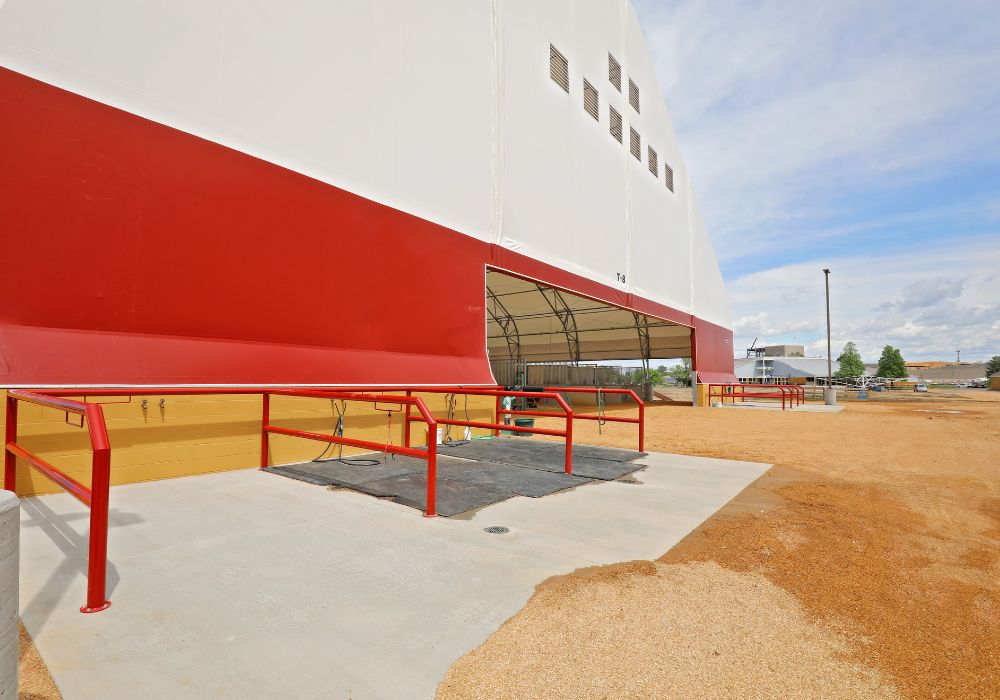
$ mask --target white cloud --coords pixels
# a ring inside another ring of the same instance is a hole
[[[734,333],[742,336],[767,337],[784,336],[804,332],[816,332],[819,328],[816,322],[804,320],[794,320],[784,319],[772,321],[767,311],[762,311],[754,315],[743,317],[734,322]]]
[[[762,342],[799,342],[814,354],[826,353],[822,267],[831,267],[834,353],[851,339],[867,359],[875,360],[885,344],[899,345],[908,359],[948,359],[960,348],[963,359],[1000,354],[1000,159],[1000,42],[1000,2],[903,0],[817,2],[698,0],[635,0],[679,138],[730,291],[738,349],[760,335]],[[768,268],[732,279],[732,269]]]
[[[882,2],[790,3],[779,0],[740,3],[691,1],[669,3],[637,1],[683,149],[722,262],[754,253],[779,252],[803,233],[822,226],[831,238],[848,233],[831,224],[838,216],[837,198],[850,192],[883,188],[936,177],[943,165],[1000,158],[1000,57],[995,31],[1000,24],[1000,3]]]
[[[921,279],[904,288],[899,299],[881,304],[873,310],[883,312],[913,310],[939,305],[944,301],[954,301],[960,297],[964,286],[964,279],[951,279],[943,277]]]
[[[771,268],[742,277],[728,284],[735,314],[735,348],[747,347],[756,336],[760,343],[795,342],[806,345],[809,354],[825,355],[825,303],[822,268],[831,267],[831,311],[834,354],[848,341],[856,342],[865,360],[875,361],[884,345],[891,344],[901,348],[906,359],[950,359],[960,348],[963,359],[986,359],[1000,351],[1000,234],[979,239],[911,249],[899,255],[885,258],[846,256]]]

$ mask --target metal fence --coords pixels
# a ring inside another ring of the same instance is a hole
[[[640,367],[629,367],[594,364],[575,364],[570,362],[528,363],[511,360],[493,360],[491,365],[495,379],[499,385],[508,386],[522,385],[526,386],[613,387],[636,386],[649,382],[645,370]]]

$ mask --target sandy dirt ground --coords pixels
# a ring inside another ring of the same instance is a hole
[[[59,700],[61,697],[45,665],[25,629],[19,621],[19,699],[24,700]]]
[[[647,450],[773,463],[772,469],[660,559],[584,570],[543,583],[523,610],[450,669],[439,688],[438,698],[576,698],[817,697],[1000,698],[1000,425],[1000,392],[957,391],[887,396],[850,404],[839,414],[693,408],[651,403],[647,410]],[[598,438],[596,425],[577,424],[577,441],[630,447],[635,445],[634,426],[607,424]]]

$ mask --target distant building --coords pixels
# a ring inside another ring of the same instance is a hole
[[[792,345],[782,344],[782,345],[765,346],[765,356],[770,357],[804,357],[804,346],[800,345]]]
[[[804,346],[800,345],[794,345],[782,344],[780,345],[775,345],[747,348],[747,357],[758,357],[762,356],[771,357],[804,357]]]
[[[986,377],[986,364],[982,362],[976,363],[955,363],[931,362],[915,363],[907,363],[909,373],[926,382],[939,383],[965,382]]]
[[[813,382],[817,377],[826,378],[828,369],[826,358],[811,358],[795,356],[763,356],[735,360],[735,373],[738,379],[745,382],[766,383],[775,380],[787,382]],[[839,363],[832,361],[832,371],[835,375],[839,369]],[[802,346],[784,346],[793,348]]]

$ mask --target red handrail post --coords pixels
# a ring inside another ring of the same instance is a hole
[[[500,425],[500,414],[502,403],[502,398],[499,394],[496,396],[495,407],[495,423]],[[494,437],[500,437],[500,429],[498,428],[494,430]]]
[[[91,489],[87,595],[86,605],[80,608],[81,613],[95,613],[106,609],[112,604],[106,597],[107,554],[110,480],[110,447],[102,407],[98,404],[87,404],[86,415],[93,451]]]
[[[572,409],[567,407],[566,412],[565,443],[565,473],[572,475],[572,443],[573,421],[573,414]]]
[[[436,510],[436,485],[437,475],[436,471],[437,453],[437,445],[436,440],[437,428],[436,424],[428,424],[427,435],[427,491],[425,517],[434,517],[437,515]]]
[[[17,442],[17,400],[8,394],[6,398],[6,417],[4,451],[4,489],[13,492],[15,491],[16,471],[16,457],[14,453],[7,449],[7,445]]]
[[[267,468],[269,462],[269,434],[267,427],[269,424],[269,416],[270,394],[266,391],[262,393],[262,410],[261,433],[261,469]]]
[[[644,453],[644,432],[645,422],[644,418],[645,406],[643,401],[640,401],[639,406],[639,451]]]
[[[411,404],[407,403],[405,408],[404,431],[404,447],[411,447]],[[408,388],[404,394],[408,397],[412,397],[412,391]]]

